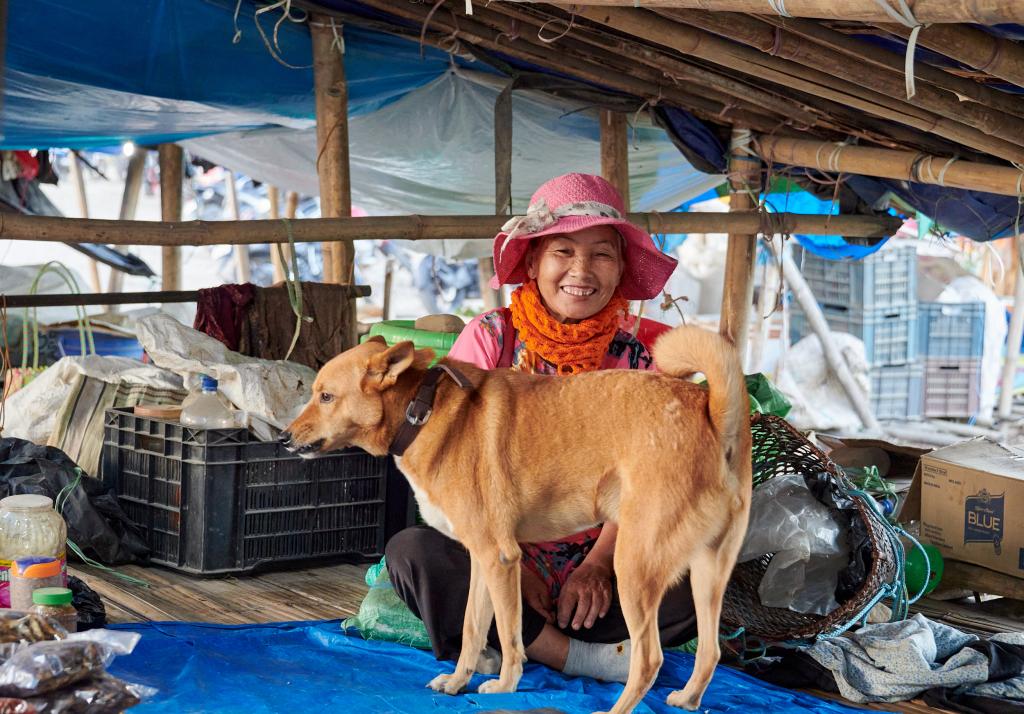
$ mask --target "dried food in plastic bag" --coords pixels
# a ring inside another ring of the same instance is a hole
[[[94,629],[88,631],[69,634],[66,639],[77,642],[90,641],[104,645],[113,655],[130,655],[141,638],[140,633],[123,630]]]
[[[61,625],[54,620],[38,614],[11,610],[0,613],[0,644],[15,643],[33,643],[66,638],[68,633]]]
[[[39,710],[32,704],[26,700],[14,698],[0,698],[0,714],[39,714]]]
[[[53,693],[28,700],[38,714],[116,714],[136,705],[155,694],[157,690],[141,685],[129,683],[104,673],[90,679]]]
[[[100,673],[115,655],[110,648],[98,643],[89,641],[55,641],[35,643],[19,650],[0,667],[0,695],[20,697],[40,695],[53,691]]]

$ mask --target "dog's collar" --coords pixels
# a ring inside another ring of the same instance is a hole
[[[427,422],[432,412],[438,384],[442,377],[447,374],[462,389],[472,388],[472,383],[456,369],[442,363],[428,369],[414,398],[407,406],[404,417],[389,448],[389,453],[401,457],[415,439],[423,425]]]

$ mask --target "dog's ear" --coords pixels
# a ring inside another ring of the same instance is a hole
[[[374,335],[366,339],[365,343],[374,342],[379,343],[383,345],[387,346],[387,343],[384,337],[380,335]]]
[[[404,341],[394,345],[383,352],[370,357],[367,365],[366,382],[372,389],[385,390],[394,385],[400,375],[411,367],[426,368],[434,358],[434,352],[430,349],[417,350],[411,341]]]

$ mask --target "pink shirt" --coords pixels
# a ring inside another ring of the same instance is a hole
[[[448,354],[449,358],[467,362],[484,369],[498,369],[506,339],[514,339],[513,364],[519,364],[524,354],[524,345],[514,330],[512,335],[506,335],[506,321],[503,308],[485,313],[475,318],[465,327]],[[560,540],[547,543],[521,544],[525,564],[549,585],[552,598],[557,599],[559,592],[571,573],[586,557],[600,533],[599,526]],[[620,329],[610,344],[608,352],[601,365],[601,369],[629,369],[654,370],[653,359],[648,349],[628,331]],[[537,357],[535,373],[556,375],[555,366]]]

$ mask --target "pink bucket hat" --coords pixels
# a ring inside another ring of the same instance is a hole
[[[625,265],[619,288],[622,296],[629,300],[646,300],[658,295],[674,271],[677,261],[659,251],[648,232],[625,220],[626,211],[619,193],[610,183],[598,176],[576,173],[571,173],[550,180],[542,185],[533,196],[525,216],[516,216],[504,224],[494,240],[493,253],[496,274],[491,286],[525,283],[528,279],[524,258],[532,240],[548,235],[569,234],[595,226],[612,225],[625,241]]]

